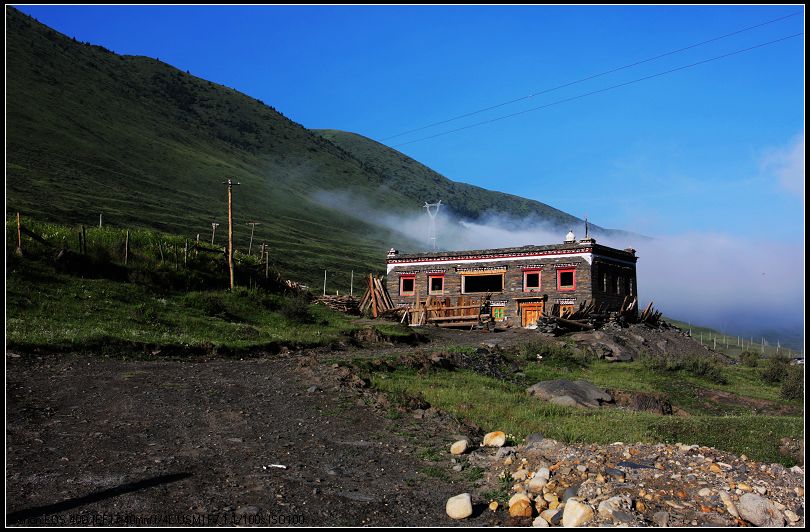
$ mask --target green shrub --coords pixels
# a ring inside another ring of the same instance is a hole
[[[224,315],[226,311],[226,307],[219,294],[200,292],[191,292],[185,295],[184,300],[185,306],[202,311],[206,316],[215,317]]]
[[[718,362],[704,356],[696,355],[690,355],[685,358],[683,364],[684,370],[693,375],[704,378],[714,383],[727,385],[728,381]]]
[[[762,380],[769,384],[778,384],[784,381],[789,365],[789,361],[786,357],[776,356],[767,359],[765,367],[761,373]]]
[[[310,308],[308,301],[303,297],[292,297],[285,300],[279,312],[290,322],[302,324],[310,324],[315,322],[315,318]]]
[[[802,367],[798,366],[788,366],[780,390],[780,397],[787,400],[801,400],[804,396],[804,372]]]
[[[759,363],[760,355],[754,352],[747,351],[742,353],[740,359],[742,364],[747,367],[757,367]]]

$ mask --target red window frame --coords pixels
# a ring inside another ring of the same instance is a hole
[[[401,275],[399,285],[399,296],[415,296],[416,292],[416,274],[410,275]],[[403,289],[403,281],[407,279],[412,280],[413,282],[413,290],[410,292],[405,292]]]
[[[557,270],[557,291],[575,291],[577,279],[576,278],[576,268],[565,268]],[[566,287],[562,287],[560,281],[562,273],[566,273],[569,272],[573,274],[573,285]]]
[[[445,293],[444,288],[445,284],[444,283],[445,274],[427,274],[428,282],[428,295],[441,295]],[[432,280],[435,278],[442,278],[442,288],[438,291],[434,291],[432,288]]]
[[[527,269],[523,271],[523,292],[537,292],[541,291],[542,285],[542,270],[538,269]],[[534,274],[538,274],[538,286],[535,288],[529,288],[527,285],[527,274]]]

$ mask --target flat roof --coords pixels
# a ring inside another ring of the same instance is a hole
[[[433,260],[445,260],[479,258],[486,258],[490,257],[494,260],[517,257],[524,255],[529,256],[547,254],[551,252],[572,253],[591,253],[615,257],[635,262],[637,258],[635,253],[598,244],[594,241],[585,240],[570,243],[541,245],[532,245],[516,247],[453,251],[439,251],[416,253],[404,253],[388,258],[389,263],[428,261]]]

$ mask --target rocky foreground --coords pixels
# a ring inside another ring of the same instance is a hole
[[[799,466],[788,469],[781,465],[760,463],[712,448],[680,444],[649,444],[569,445],[534,434],[528,437],[525,444],[512,447],[504,446],[506,438],[502,433],[489,433],[479,447],[468,441],[453,443],[448,459],[460,464],[464,462],[486,469],[486,485],[490,488],[510,486],[509,503],[504,507],[479,495],[460,494],[447,502],[447,514],[454,519],[464,519],[473,514],[473,505],[488,505],[485,511],[504,524],[544,527],[561,526],[804,526],[804,468]],[[480,493],[489,493],[485,487]]]

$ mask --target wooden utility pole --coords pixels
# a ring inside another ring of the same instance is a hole
[[[255,226],[262,224],[259,222],[252,221],[247,223],[247,225],[250,225],[252,229],[251,228],[251,233],[249,245],[249,250],[248,255],[251,255],[252,243],[253,238],[254,234]]]
[[[227,184],[228,190],[228,255],[229,277],[229,283],[230,289],[234,289],[234,277],[233,254],[233,219],[232,215],[233,211],[232,204],[232,190],[234,185],[240,185],[240,183],[233,183],[232,179],[228,178],[227,182],[222,184]]]

